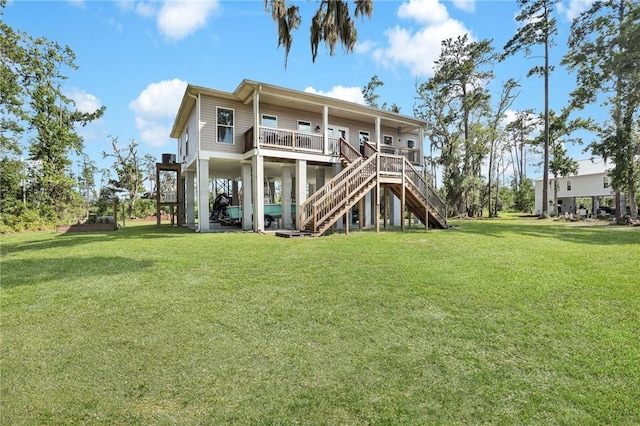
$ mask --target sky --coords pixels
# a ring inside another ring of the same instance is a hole
[[[313,64],[309,42],[309,22],[318,5],[316,1],[298,1],[303,22],[295,33],[286,68],[283,48],[277,48],[277,29],[261,0],[119,1],[75,0],[65,1],[8,0],[2,19],[12,28],[68,46],[75,52],[78,70],[67,70],[63,92],[75,101],[78,109],[91,112],[104,104],[106,111],[102,118],[77,131],[84,138],[85,151],[99,168],[109,168],[113,159],[102,159],[104,151],[111,152],[111,137],[117,137],[121,146],[136,140],[139,155],[152,154],[160,162],[162,153],[176,153],[176,143],[169,134],[186,86],[190,84],[232,92],[243,79],[247,79],[364,103],[361,91],[374,74],[385,84],[376,91],[379,103],[398,104],[403,114],[413,115],[417,84],[433,76],[433,65],[439,55],[442,40],[467,33],[472,40],[490,39],[498,51],[517,31],[517,3],[511,0],[375,0],[372,18],[356,19],[358,41],[353,52],[347,55],[339,44],[333,57],[323,44]],[[550,108],[558,110],[565,106],[575,85],[575,77],[558,64],[566,51],[571,20],[590,5],[592,0],[562,0],[557,10],[558,33],[551,51],[551,62],[555,67],[550,80]],[[501,84],[511,77],[521,84],[519,95],[508,113],[507,119],[517,111],[531,108],[543,112],[544,88],[542,77],[525,77],[529,69],[542,63],[542,47],[531,59],[518,54],[496,65],[494,82],[488,86],[497,95]],[[568,146],[569,154],[576,159],[590,158],[581,146]],[[599,106],[588,113],[593,116],[606,116],[606,111]],[[534,178],[541,175],[541,168],[533,165],[528,174]]]

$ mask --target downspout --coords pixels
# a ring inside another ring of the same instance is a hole
[[[200,146],[201,142],[200,133],[200,94],[197,96],[192,95],[191,93],[187,92],[188,96],[196,100],[197,120],[197,130],[198,140],[196,162],[196,188],[195,192],[199,197],[200,191],[200,166],[199,162],[200,158]],[[197,232],[201,232],[202,223],[201,216],[200,212],[198,212],[198,225]],[[189,156],[189,153],[186,154]]]
[[[260,135],[259,131],[260,121],[260,109],[259,105],[260,99],[260,94],[262,87],[260,84],[257,89],[258,90],[254,90],[253,103],[254,101],[254,127],[255,131],[253,133],[254,140],[253,145],[256,150],[256,154],[259,155],[261,154],[260,143],[259,144]]]
[[[328,106],[324,104],[323,108],[322,127],[324,150],[324,154],[328,155],[335,154],[331,150],[329,145],[328,134]],[[339,152],[339,146],[337,150]]]

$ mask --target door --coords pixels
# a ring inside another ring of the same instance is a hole
[[[339,152],[339,143],[338,138],[342,138],[349,142],[349,130],[346,128],[334,126],[330,125],[327,129],[328,131],[328,135],[330,143],[330,149],[334,152]]]

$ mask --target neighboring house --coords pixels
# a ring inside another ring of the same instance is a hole
[[[232,93],[191,85],[187,87],[172,128],[171,137],[177,139],[177,158],[183,176],[185,223],[201,232],[209,231],[210,197],[214,198],[211,182],[227,181],[232,205],[241,205],[242,228],[257,231],[265,229],[265,209],[280,208],[280,227],[287,229],[305,229],[320,235],[344,218],[357,206],[362,225],[379,227],[379,215],[371,214],[380,208],[381,191],[387,194],[393,223],[402,224],[400,211],[410,210],[423,222],[435,227],[446,227],[446,213],[443,202],[423,180],[421,170],[424,120],[341,100],[252,81],[243,80]],[[280,200],[273,198],[274,182],[278,182]]]
[[[608,172],[613,166],[612,162],[607,163],[601,157],[578,161],[578,174],[558,178],[559,186],[557,195],[558,199],[558,207],[561,214],[566,212],[575,213],[579,211],[581,207],[589,211],[589,213],[597,212],[601,207],[611,205],[616,194],[611,186],[611,182]],[[535,180],[535,208],[538,215],[542,212],[542,198],[543,178],[541,177]],[[549,206],[547,210],[550,214],[556,211],[553,204],[554,198],[554,176],[550,174],[548,181],[548,196]],[[625,205],[623,199],[621,206]]]

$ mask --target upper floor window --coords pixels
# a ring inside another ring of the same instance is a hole
[[[304,121],[298,120],[297,125],[297,130],[301,132],[310,133],[311,133],[311,123],[307,121]]]
[[[361,145],[365,144],[363,143],[365,142],[369,142],[370,140],[370,133],[367,131],[359,131],[359,140]]]
[[[409,149],[415,149],[415,145],[416,145],[414,140],[412,140],[408,139],[407,141],[407,145]]]
[[[571,180],[567,180],[567,191],[571,191],[572,187],[572,185]]]
[[[392,145],[392,140],[393,140],[392,136],[384,135],[383,138],[383,143],[387,145]]]
[[[608,188],[610,185],[609,177],[608,176],[604,176],[603,179],[603,186],[604,188]]]
[[[261,122],[262,126],[277,128],[277,117],[272,115],[264,114],[263,113]]]
[[[189,155],[189,129],[187,126],[185,134],[185,155]]]
[[[217,110],[217,142],[222,143],[234,143],[234,110],[226,108],[218,107]]]

